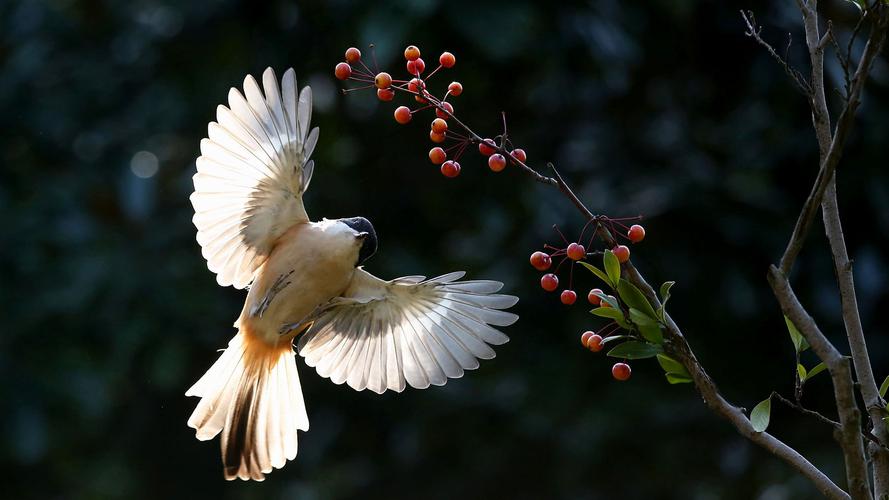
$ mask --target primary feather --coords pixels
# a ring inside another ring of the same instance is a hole
[[[273,70],[269,67],[263,74],[263,91],[252,76],[245,77],[243,94],[233,87],[229,92],[228,107],[221,105],[217,108],[217,121],[208,125],[208,137],[201,142],[201,155],[197,161],[197,172],[194,177],[195,191],[190,198],[196,211],[193,221],[198,230],[197,238],[210,270],[217,274],[217,281],[222,285],[243,288],[252,281],[256,270],[265,261],[275,242],[292,225],[309,220],[302,202],[302,196],[310,183],[313,167],[310,157],[318,139],[318,128],[309,131],[311,112],[311,90],[306,86],[298,96],[295,75],[292,69],[286,71],[279,87]]]

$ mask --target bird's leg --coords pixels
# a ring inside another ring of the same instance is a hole
[[[286,280],[295,272],[292,270],[287,273],[278,276],[261,301],[251,309],[250,314],[252,318],[257,316],[262,317],[263,313],[269,308],[273,299],[286,287],[292,283]]]

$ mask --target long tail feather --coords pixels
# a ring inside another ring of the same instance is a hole
[[[188,421],[188,425],[196,430],[198,440],[209,440],[221,433],[222,456],[225,478],[262,481],[266,474],[295,458],[297,447],[297,430],[308,431],[308,419],[296,368],[294,352],[289,341],[278,346],[270,346],[243,330],[235,336],[212,367],[186,392],[186,396],[199,396],[201,400]]]

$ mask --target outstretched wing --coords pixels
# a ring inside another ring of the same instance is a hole
[[[251,282],[255,271],[266,259],[276,239],[296,223],[309,221],[302,202],[302,195],[308,187],[313,171],[313,163],[309,159],[318,139],[318,128],[309,131],[312,103],[311,88],[305,87],[297,96],[297,85],[293,68],[286,70],[279,89],[274,70],[268,67],[262,75],[264,94],[255,79],[249,75],[245,78],[243,95],[233,87],[228,94],[228,107],[221,105],[217,107],[217,120],[208,125],[208,137],[201,141],[201,155],[197,160],[197,173],[193,178],[195,190],[190,198],[195,210],[193,221],[197,229],[197,240],[210,270],[216,273],[219,285],[243,288]]]
[[[421,389],[433,385],[442,385],[450,378],[462,377],[464,371],[479,367],[478,359],[491,359],[496,355],[488,344],[498,345],[508,342],[508,337],[489,325],[508,326],[518,319],[518,315],[500,310],[511,307],[518,301],[517,297],[497,294],[503,285],[495,281],[457,281],[466,273],[456,272],[424,281],[422,276],[412,276],[385,282],[359,268],[346,292],[333,300],[321,311],[313,326],[298,342],[298,352],[323,376],[338,384],[346,383],[356,390],[369,389],[379,394],[388,389],[400,392],[408,385]]]

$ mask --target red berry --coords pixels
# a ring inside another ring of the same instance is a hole
[[[436,133],[443,134],[448,128],[447,122],[445,120],[440,118],[437,118],[432,121],[431,126],[432,131]]]
[[[407,61],[406,66],[408,73],[412,75],[417,75],[421,73],[425,70],[425,62],[420,57],[416,59]]]
[[[506,160],[501,154],[497,153],[490,156],[488,160],[488,165],[491,170],[495,172],[499,172],[503,170],[506,166]]]
[[[411,121],[412,116],[411,112],[409,108],[405,106],[400,106],[395,110],[394,115],[396,121],[401,124],[406,124]]]
[[[425,89],[425,83],[422,79],[418,78],[412,78],[408,83],[408,90],[412,92],[418,92]]]
[[[612,374],[615,379],[619,381],[625,381],[629,379],[631,375],[631,369],[629,365],[622,362],[620,362],[615,364],[612,368]]]
[[[431,130],[430,133],[430,140],[435,143],[443,143],[446,137],[445,133],[437,133],[433,130]]]
[[[345,55],[345,59],[348,63],[353,64],[359,62],[361,57],[361,53],[360,50],[354,47],[351,47],[346,50]]]
[[[541,286],[545,291],[551,292],[555,290],[558,286],[559,281],[557,275],[550,273],[542,276],[541,281]]]
[[[450,68],[454,66],[456,61],[455,56],[449,52],[445,52],[441,54],[439,60],[440,64],[445,68]]]
[[[445,109],[448,113],[453,114],[454,112],[454,107],[450,103],[446,102],[442,102],[441,107]],[[451,117],[446,113],[440,109],[436,109],[436,116],[445,120]]]
[[[453,178],[459,175],[461,169],[460,164],[452,160],[448,160],[442,164],[441,168],[441,172],[445,177]]]
[[[551,265],[552,261],[551,257],[547,254],[541,251],[537,251],[532,254],[530,258],[530,262],[533,267],[539,271],[544,271],[548,269]]]
[[[588,348],[588,343],[590,338],[594,335],[595,335],[593,331],[586,331],[582,334],[581,339],[582,345],[586,348]]]
[[[377,96],[379,100],[386,102],[392,101],[394,99],[395,93],[391,88],[387,88],[383,89],[377,89]]]
[[[590,336],[587,342],[587,347],[590,351],[594,352],[598,352],[602,350],[604,346],[602,345],[603,339],[600,335],[595,334]]]
[[[385,72],[379,72],[375,77],[374,83],[377,88],[380,89],[388,88],[391,84],[392,80],[391,76]]]
[[[560,299],[562,303],[566,305],[570,305],[574,304],[577,298],[577,293],[572,290],[565,290],[561,292]]]
[[[527,158],[525,151],[522,149],[518,149],[518,148],[511,151],[510,155],[519,161],[523,163],[526,162]]]
[[[451,95],[458,96],[462,93],[463,89],[463,85],[458,82],[453,82],[448,86],[448,90]]]
[[[349,64],[344,62],[341,62],[336,65],[335,70],[335,75],[337,79],[344,80],[348,79],[351,76],[352,70]]]
[[[490,156],[496,152],[496,144],[492,139],[486,138],[479,144],[479,151],[482,155],[486,156]]]
[[[440,165],[446,160],[447,156],[445,151],[440,147],[433,147],[429,152],[429,157],[432,163],[436,165]]]
[[[420,57],[420,50],[414,45],[410,45],[404,50],[404,55],[405,59],[410,60],[415,60]]]
[[[620,263],[624,263],[628,261],[630,257],[630,251],[628,247],[624,245],[617,245],[611,250],[617,258]]]
[[[572,243],[568,245],[566,252],[568,257],[573,260],[578,261],[584,258],[586,254],[585,247],[573,241]]]
[[[599,305],[602,303],[601,298],[596,294],[603,294],[602,289],[594,288],[589,292],[588,296],[588,300],[590,304],[595,305]]]
[[[628,232],[628,237],[632,243],[636,243],[640,242],[644,239],[645,235],[645,229],[640,225],[632,225]]]

